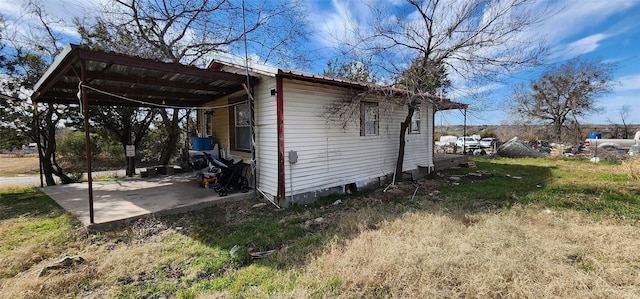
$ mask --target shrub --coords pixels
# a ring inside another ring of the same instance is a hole
[[[81,159],[85,159],[85,137],[84,132],[78,131],[65,131],[57,140],[57,145],[56,149],[58,154],[61,156],[71,160]],[[100,149],[97,142],[97,138],[93,135],[90,136],[91,152],[92,156],[95,156],[100,153]]]

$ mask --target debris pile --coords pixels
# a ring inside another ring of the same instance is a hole
[[[541,157],[541,153],[535,150],[526,144],[521,141],[518,137],[515,137],[501,145],[496,151],[496,155],[503,157],[512,158],[538,157]]]

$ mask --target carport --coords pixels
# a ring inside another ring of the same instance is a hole
[[[89,132],[89,107],[98,105],[107,106],[124,106],[190,109],[195,109],[219,97],[245,89],[249,91],[256,78],[217,70],[202,69],[197,67],[130,56],[115,53],[92,50],[76,45],[69,45],[63,50],[34,87],[34,92],[31,98],[37,115],[37,103],[78,104],[81,110],[84,124],[87,168],[89,224],[94,224],[94,200]]]

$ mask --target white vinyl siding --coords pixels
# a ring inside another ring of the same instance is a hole
[[[295,194],[314,191],[358,182],[362,182],[393,173],[397,154],[400,123],[406,116],[407,108],[389,104],[379,105],[378,136],[361,136],[360,124],[357,113],[353,122],[344,127],[326,119],[323,115],[326,105],[333,101],[344,100],[346,90],[326,85],[313,84],[294,80],[284,80],[284,108],[285,152],[297,150],[298,160],[294,165],[285,161],[287,197],[291,195],[291,188]],[[428,134],[407,134],[403,171],[416,170],[418,166],[432,166],[431,147],[431,127],[428,125],[422,128]],[[422,108],[420,117],[423,122],[431,118],[426,116],[432,109]]]
[[[278,182],[278,145],[277,122],[276,96],[271,96],[270,90],[275,88],[275,77],[263,77],[254,87],[254,95],[255,101],[254,105],[255,125],[254,124],[256,143],[255,147],[258,187],[262,192],[273,197],[277,196]]]

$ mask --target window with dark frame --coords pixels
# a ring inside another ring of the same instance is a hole
[[[411,120],[411,124],[409,132],[411,134],[420,134],[420,110],[419,108],[415,108]]]
[[[250,150],[250,139],[251,141],[249,122],[249,106],[248,101],[234,106],[234,116],[235,144],[235,149],[240,150]]]
[[[378,103],[370,102],[361,102],[360,113],[361,117],[360,118],[361,127],[360,125],[360,136],[377,136],[379,132],[379,114]]]

